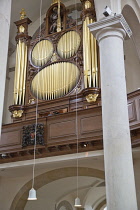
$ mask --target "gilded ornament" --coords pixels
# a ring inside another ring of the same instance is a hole
[[[98,98],[99,94],[90,94],[86,96],[86,99],[88,103],[95,102],[96,102],[97,98]]]
[[[53,53],[53,55],[51,59],[51,62],[56,62],[58,59],[58,57],[56,53]]]
[[[53,0],[53,3],[51,4],[55,4],[61,2],[61,0]]]
[[[29,99],[28,105],[29,104],[35,104],[35,99]]]
[[[18,118],[22,117],[23,111],[24,110],[14,110],[12,113],[13,118]]]
[[[25,28],[21,25],[19,28],[19,32],[22,33],[26,32],[25,31]]]
[[[90,1],[88,0],[85,2],[85,9],[87,9],[91,8],[92,5]]]
[[[20,15],[20,20],[24,19],[26,17],[26,13],[24,8],[23,7],[20,13],[21,17]]]
[[[61,21],[60,8],[61,10],[60,5],[60,0],[58,3],[58,13],[57,26],[57,32],[60,32],[61,30]]]

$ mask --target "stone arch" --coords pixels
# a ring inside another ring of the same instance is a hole
[[[131,29],[133,34],[132,37],[124,42],[125,63],[126,73],[126,79],[127,89],[128,93],[137,90],[140,86],[139,82],[140,80],[140,70],[139,72],[140,66],[140,25],[139,20],[136,13],[132,7],[130,5],[126,4],[123,8],[122,13],[125,18]]]
[[[105,199],[103,200],[102,200],[98,206],[97,205],[96,210],[100,210],[102,208],[106,205],[106,199]]]
[[[62,179],[67,177],[71,177],[76,176],[77,167],[70,167],[68,168],[62,168],[53,170],[42,174],[36,177],[35,178],[35,189],[37,190],[45,185],[57,180]],[[31,180],[25,184],[19,191],[16,195],[12,203],[10,210],[17,210],[24,209],[25,206],[27,201],[28,193],[31,188],[32,182],[32,180]],[[100,170],[90,168],[80,167],[79,170],[79,176],[82,176],[95,177],[100,179],[104,179],[104,172]]]
[[[122,12],[123,14],[123,10],[126,9],[124,8],[129,6],[134,12],[139,22],[140,22],[140,8],[139,10],[140,4],[139,6],[137,0],[122,0],[121,2]]]

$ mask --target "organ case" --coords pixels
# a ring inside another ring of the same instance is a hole
[[[14,105],[10,106],[9,108],[12,113],[13,121],[25,120],[25,112],[27,115],[27,110],[32,108],[32,105],[39,104],[45,104],[57,102],[62,99],[80,96],[86,97],[87,101],[95,104],[100,93],[99,82],[99,76],[98,55],[96,41],[94,37],[91,34],[87,26],[89,24],[96,20],[96,16],[93,2],[90,0],[81,0],[81,2],[75,6],[75,9],[81,7],[81,20],[77,17],[74,19],[68,15],[68,11],[64,4],[58,0],[54,0],[47,13],[43,23],[34,34],[32,38],[28,35],[28,25],[31,21],[27,18],[25,18],[25,12],[21,11],[21,20],[16,22],[18,30],[16,38],[17,44],[17,51],[15,72],[14,95]]]

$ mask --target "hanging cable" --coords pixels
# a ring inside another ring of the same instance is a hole
[[[39,82],[39,78],[38,76],[37,84],[37,88],[36,103],[36,112],[35,127],[35,132],[34,147],[34,154],[33,165],[32,172],[33,176],[32,181],[32,188],[29,192],[29,195],[28,200],[34,200],[38,199],[36,197],[36,192],[34,188],[35,171],[36,157],[36,149],[37,135],[38,119],[38,92]],[[41,39],[41,24],[42,8],[42,0],[40,0],[40,23],[39,38],[39,42]],[[37,73],[39,73],[39,68],[38,66]]]
[[[76,184],[77,190],[76,188],[77,192],[77,198],[75,200],[75,207],[79,207],[81,206],[79,196],[79,161],[78,157],[79,149],[78,145],[79,141],[79,138],[78,131],[79,133],[78,128],[78,106],[77,102],[78,96],[77,98],[78,91],[78,87],[76,87],[76,121],[75,119],[76,127],[76,133],[77,149],[76,164],[76,170],[77,168],[76,173],[76,178],[77,176],[76,180]],[[76,32],[78,29],[78,23],[77,8],[77,4],[76,0],[75,1],[75,10],[76,26]],[[76,66],[78,65],[77,58],[76,60]],[[76,58],[77,56],[77,51],[76,53]]]

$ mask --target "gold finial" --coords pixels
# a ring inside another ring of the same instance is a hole
[[[85,2],[85,9],[87,9],[91,8],[92,5],[90,1],[88,0]]]
[[[20,20],[24,19],[26,17],[26,13],[24,8],[23,7],[20,13],[21,17],[20,15]]]

